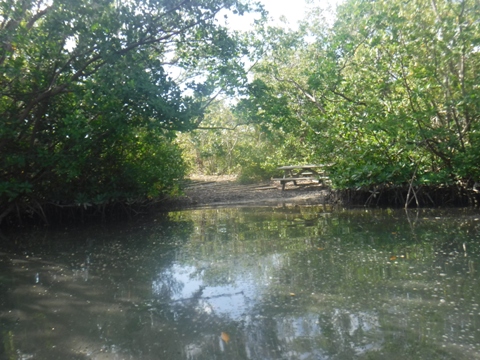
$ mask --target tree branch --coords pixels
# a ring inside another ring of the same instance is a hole
[[[233,127],[196,127],[196,129],[201,130],[235,130],[237,127],[245,125],[249,125],[252,123],[248,123],[248,122],[246,123],[241,123],[237,124]]]
[[[274,74],[273,75],[275,79],[276,80],[280,82],[287,82],[292,84],[309,100],[323,113],[325,113],[326,112],[324,108],[317,100],[314,95],[313,95],[309,93],[300,86],[295,80],[289,79],[284,79],[280,78]]]

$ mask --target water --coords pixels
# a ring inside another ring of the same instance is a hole
[[[480,288],[479,284],[480,214],[472,210],[423,210],[406,212],[398,210],[368,210],[330,211],[315,207],[211,209],[176,212],[134,224],[5,234],[0,247],[0,359],[319,359],[480,359]]]

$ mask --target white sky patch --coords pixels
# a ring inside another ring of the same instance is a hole
[[[305,0],[261,0],[269,14],[274,24],[279,25],[287,25],[291,27],[296,26],[298,22],[304,18],[307,7]]]
[[[334,19],[334,13],[336,6],[342,2],[342,0],[258,0],[264,5],[265,9],[269,14],[269,25],[285,27],[295,29],[301,20],[305,19],[311,8],[320,8],[324,10],[326,18],[330,20]],[[258,15],[247,14],[243,16],[228,14],[227,24],[232,30],[245,31],[250,29],[255,19]],[[222,17],[226,12],[221,15]]]

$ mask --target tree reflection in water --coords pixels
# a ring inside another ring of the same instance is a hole
[[[0,322],[4,358],[33,357],[37,359],[159,359],[406,359],[478,359],[480,286],[477,271],[480,230],[478,216],[464,211],[452,216],[447,212],[425,210],[414,215],[392,210],[339,211],[327,213],[321,208],[219,209],[187,211],[169,214],[167,218],[140,224],[70,233],[60,232],[16,234],[16,243],[2,244],[0,267]]]

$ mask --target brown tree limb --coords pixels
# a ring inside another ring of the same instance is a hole
[[[252,123],[239,123],[232,127],[220,127],[222,126],[216,127],[196,127],[196,129],[201,130],[235,130],[237,127],[246,125],[250,125]]]

